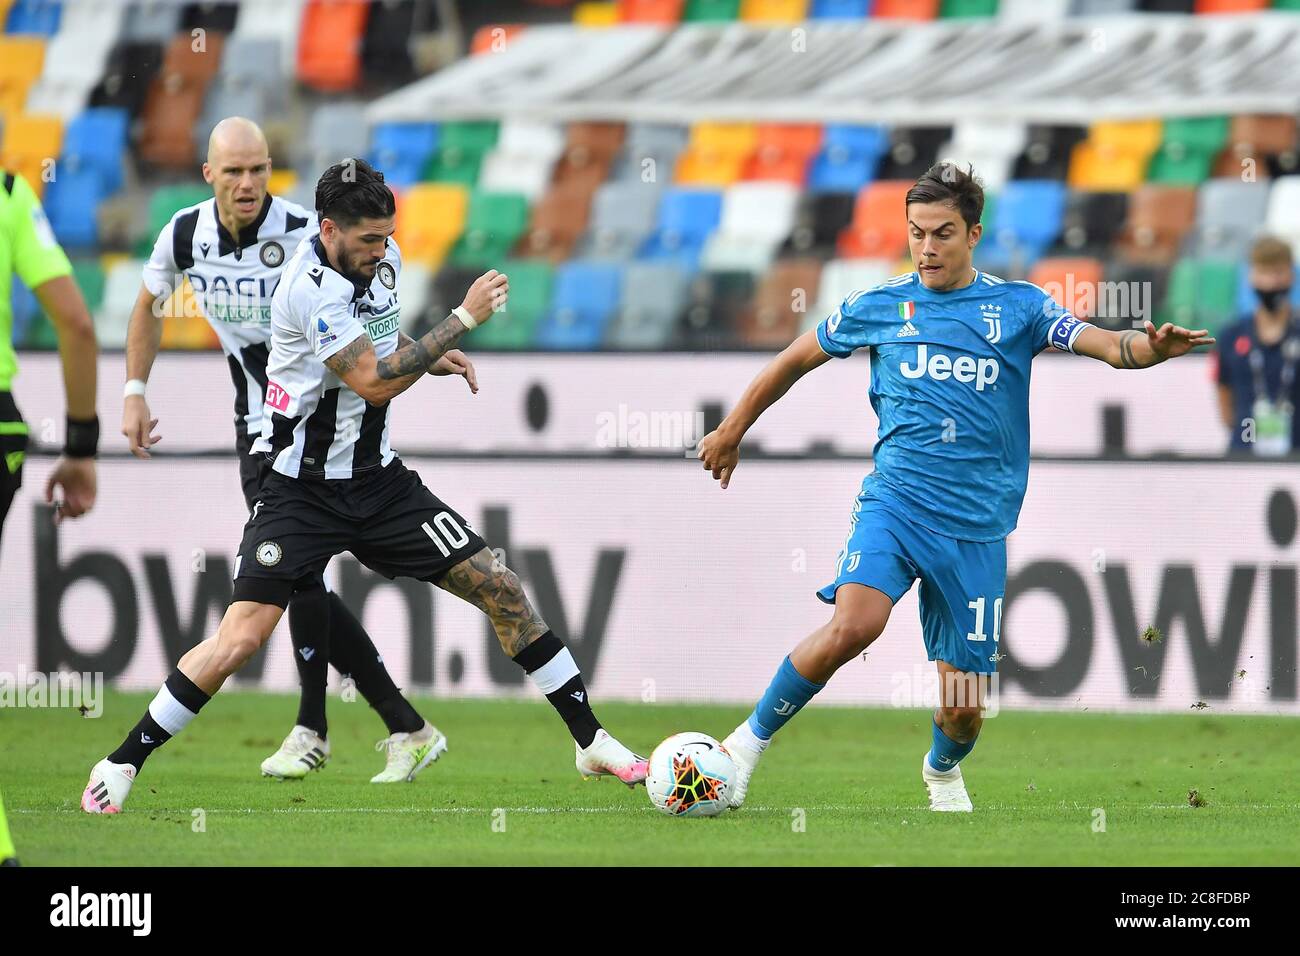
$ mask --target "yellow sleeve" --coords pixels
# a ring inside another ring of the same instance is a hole
[[[9,228],[14,270],[30,290],[51,279],[72,274],[71,264],[55,237],[39,201],[30,186],[22,176],[15,174],[9,205]]]

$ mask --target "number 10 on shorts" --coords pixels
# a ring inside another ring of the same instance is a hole
[[[984,629],[986,606],[986,597],[982,596],[968,602],[968,606],[975,614],[975,626],[974,631],[967,634],[967,641],[987,641],[987,635]],[[1003,597],[997,597],[993,602],[993,639],[995,643],[999,642]]]
[[[433,527],[427,522],[422,523],[421,528],[436,545],[444,557],[449,557],[453,551],[458,550],[468,544],[469,540],[468,536],[454,516],[445,511],[438,514],[433,520]]]

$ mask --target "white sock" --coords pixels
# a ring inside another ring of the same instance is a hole
[[[734,735],[746,746],[761,753],[771,744],[771,738],[764,739],[757,736],[752,730],[747,719],[734,730]]]

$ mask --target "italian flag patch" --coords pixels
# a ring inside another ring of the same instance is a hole
[[[899,315],[900,319],[907,321],[911,320],[915,315],[916,311],[915,301],[906,301],[899,304]]]

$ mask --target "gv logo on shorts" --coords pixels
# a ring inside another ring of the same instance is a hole
[[[1000,373],[1000,365],[996,359],[986,358],[977,359],[972,356],[964,355],[953,358],[945,353],[938,351],[930,355],[926,344],[918,344],[915,365],[909,366],[905,360],[899,364],[900,371],[905,378],[916,379],[926,376],[937,381],[944,381],[950,378],[961,383],[974,383],[976,391],[983,391],[986,386],[996,382]]]

